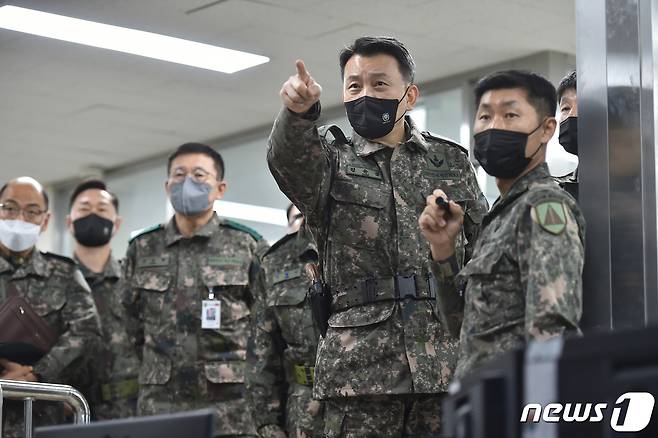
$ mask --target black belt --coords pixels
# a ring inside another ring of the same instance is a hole
[[[333,301],[332,310],[335,311],[376,302],[390,300],[400,300],[409,298],[418,299],[427,299],[432,300],[436,299],[437,284],[434,278],[431,274],[421,277],[414,274],[408,276],[398,275],[391,277],[382,277],[378,278],[372,277],[356,283],[351,286],[334,288],[332,291],[333,295]]]

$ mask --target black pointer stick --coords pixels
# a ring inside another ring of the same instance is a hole
[[[445,198],[441,197],[437,197],[436,200],[436,204],[442,209],[443,209],[447,216],[451,215],[449,203]]]

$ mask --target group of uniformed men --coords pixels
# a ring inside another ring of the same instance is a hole
[[[557,89],[540,75],[516,70],[496,72],[481,79],[475,87],[474,158],[495,179],[501,194],[490,209],[479,187],[467,149],[445,138],[419,130],[408,115],[420,98],[412,56],[400,41],[384,37],[362,37],[339,53],[345,109],[353,131],[348,137],[337,126],[319,126],[321,89],[301,59],[280,92],[283,104],[267,144],[267,163],[280,188],[292,202],[287,212],[290,233],[270,247],[254,230],[218,216],[212,206],[227,190],[224,159],[214,149],[199,143],[182,144],[168,159],[165,191],[176,213],[168,223],[147,229],[132,239],[121,263],[112,255],[109,243],[121,224],[119,201],[100,180],[84,180],[72,193],[67,225],[75,240],[74,259],[35,250],[37,239],[49,223],[48,195],[37,181],[26,176],[7,182],[0,190],[0,301],[20,294],[60,334],[56,345],[35,364],[22,364],[0,357],[0,379],[72,384],[90,400],[95,420],[213,407],[217,412],[215,436],[306,437],[432,437],[441,434],[441,402],[450,382],[474,370],[490,358],[534,340],[580,333],[585,222],[577,204],[577,172],[553,179],[545,162],[547,144],[557,128],[556,108],[559,101],[560,142],[569,153],[577,154],[577,104],[575,71]],[[326,333],[313,318],[309,302],[308,263],[319,267],[322,283],[331,297]],[[7,402],[3,405],[4,437],[22,436],[22,405]],[[36,402],[35,425],[65,422],[68,412],[58,404]]]

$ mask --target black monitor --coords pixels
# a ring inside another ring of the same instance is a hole
[[[214,411],[209,409],[193,411],[171,414],[103,421],[86,424],[42,427],[35,429],[35,438],[178,438],[182,437],[189,438],[213,438],[213,427]]]
[[[522,396],[523,384],[523,350],[519,349],[504,354],[480,367],[459,381],[452,384],[450,390],[450,395],[444,398],[443,405],[442,438],[520,438],[520,427],[518,421],[519,407]]]
[[[648,425],[642,431],[632,432],[614,432],[612,424],[621,429],[631,415],[631,404],[635,411],[636,406],[628,400],[617,402],[624,395],[630,393],[647,393],[658,399],[658,326],[648,328],[595,334],[566,341],[559,362],[558,396],[560,402],[573,404],[581,402],[605,403],[606,407],[603,411],[604,421],[559,422],[559,438],[578,438],[589,436],[604,438],[620,437],[647,438],[658,438],[658,407],[654,406]],[[615,420],[614,413],[616,408],[620,413]]]

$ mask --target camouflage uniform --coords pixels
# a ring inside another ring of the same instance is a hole
[[[291,437],[323,437],[323,410],[320,402],[312,399],[313,374],[319,333],[314,326],[307,296],[307,292],[310,284],[304,270],[304,265],[309,262],[317,263],[317,248],[303,228],[300,232],[287,235],[273,245],[263,257],[257,295],[252,320],[252,328],[248,352],[247,389],[256,426],[261,437],[275,437],[277,431],[286,430]]]
[[[158,226],[138,236],[130,243],[126,257],[127,307],[132,319],[131,328],[137,341],[142,361],[138,377],[139,385],[138,414],[148,415],[213,407],[219,415],[215,428],[216,436],[255,436],[256,432],[245,399],[244,372],[252,297],[251,287],[258,271],[257,254],[262,254],[267,246],[259,235],[238,224],[213,215],[212,219],[189,238],[182,237],[177,228],[173,217],[166,226]],[[211,291],[220,303],[220,329],[201,329],[201,312],[202,300],[207,300]]]
[[[558,183],[560,187],[566,191],[577,200],[579,195],[578,187],[578,167],[574,171],[566,175],[559,177],[554,177],[554,180]]]
[[[425,197],[438,187],[464,207],[467,215],[464,231],[458,242],[460,259],[467,259],[471,245],[475,240],[480,220],[487,210],[487,203],[479,188],[466,151],[451,141],[418,131],[409,117],[405,119],[407,141],[394,148],[369,141],[355,133],[348,141],[336,127],[318,129],[315,124],[320,112],[319,104],[304,115],[298,115],[284,108],[276,120],[269,140],[268,159],[270,168],[281,189],[302,210],[318,244],[324,279],[332,291],[332,312],[326,337],[320,340],[315,371],[314,398],[328,400],[325,417],[327,436],[367,436],[370,432],[383,436],[434,436],[439,430],[440,395],[447,390],[457,358],[457,341],[441,326],[434,307],[435,291],[430,276],[429,245],[420,232],[417,220],[425,205]],[[335,140],[330,142],[329,131]]]
[[[25,299],[37,314],[43,317],[60,335],[58,340],[49,353],[35,364],[33,373],[38,376],[41,382],[68,384],[77,387],[89,378],[83,375],[87,367],[87,362],[95,353],[99,345],[100,328],[98,314],[89,288],[82,275],[72,260],[58,255],[40,252],[35,249],[26,258],[0,256],[0,302],[4,302],[8,297],[16,295]],[[24,437],[23,403],[16,401],[5,401],[3,412],[3,438]],[[34,401],[34,427],[65,422],[63,405],[61,403]]]
[[[90,270],[76,258],[79,267],[90,287],[101,320],[102,330],[102,341],[101,350],[91,365],[92,381],[88,393],[88,399],[91,405],[92,417],[96,420],[130,417],[136,415],[136,407],[138,387],[137,378],[139,363],[134,347],[135,340],[128,336],[126,328],[126,313],[122,303],[122,296],[125,289],[120,264],[111,256],[102,273],[95,273]]]
[[[471,260],[455,277],[448,263],[436,263],[433,267],[440,284],[439,305],[443,319],[455,335],[461,329],[459,362],[456,373],[457,378],[498,354],[523,345],[530,340],[543,340],[563,334],[580,334],[579,323],[582,310],[582,281],[585,223],[576,201],[555,183],[545,162],[518,180],[504,197],[499,198],[483,221],[481,231]],[[457,290],[460,280],[466,281],[465,304]]]

